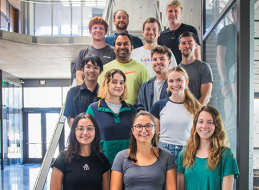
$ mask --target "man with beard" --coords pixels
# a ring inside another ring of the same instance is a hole
[[[209,102],[211,95],[213,79],[212,72],[210,66],[206,63],[199,60],[195,57],[195,51],[198,45],[197,42],[196,36],[194,33],[190,32],[185,32],[180,35],[179,42],[180,40],[179,49],[182,54],[182,62],[178,65],[184,68],[189,76],[189,82],[188,86],[190,90],[196,98],[201,104],[205,106]]]
[[[74,65],[73,69],[76,73],[76,77],[77,85],[81,85],[84,81],[84,75],[82,70],[81,69],[80,65],[83,58],[88,55],[91,54],[99,56],[103,63],[104,64],[105,64],[115,59],[114,48],[109,45],[105,43],[105,36],[107,33],[108,29],[108,25],[106,21],[100,17],[95,17],[90,20],[89,25],[89,27],[88,25],[93,40],[92,45],[90,45],[80,50],[78,57],[77,57],[75,65]]]
[[[116,11],[113,16],[113,22],[116,28],[116,29],[115,33],[111,35],[106,37],[105,40],[106,43],[112,46],[114,46],[114,40],[117,35],[121,32],[126,32],[127,34],[127,29],[129,22],[129,16],[127,12],[124,10],[120,9]],[[143,46],[143,44],[140,38],[136,36],[132,35],[129,35],[132,37],[133,41],[133,48],[137,48]]]
[[[182,57],[178,47],[179,43],[179,37],[183,32],[188,31],[192,32],[195,34],[197,41],[198,44],[196,49],[195,50],[195,56],[197,59],[201,59],[200,46],[200,42],[198,34],[196,28],[190,25],[189,25],[182,23],[181,19],[182,15],[182,4],[177,0],[173,0],[166,5],[166,15],[169,22],[169,28],[163,31],[158,39],[158,44],[160,45],[164,45],[171,49],[176,59],[178,65],[179,64],[180,64]]]
[[[128,88],[128,98],[125,102],[132,104],[132,105],[137,103],[138,101],[138,96],[141,85],[146,81],[149,80],[149,75],[145,66],[142,64],[132,59],[131,58],[131,54],[133,47],[132,42],[133,44],[133,41],[131,37],[128,33],[124,32],[120,32],[115,38],[115,43],[114,50],[116,55],[116,59],[112,61],[105,65],[104,64],[104,69],[98,80],[99,85],[100,84],[106,72],[112,69],[118,69],[122,71],[126,76],[126,84]]]
[[[145,65],[149,73],[150,77],[152,77],[156,76],[156,72],[154,71],[152,67],[151,54],[151,50],[152,50],[158,46],[157,41],[161,31],[161,27],[160,24],[157,19],[151,17],[151,18],[146,19],[143,24],[142,34],[143,34],[145,41],[145,42],[144,46],[138,48],[133,50],[132,53],[131,58]],[[171,64],[169,68],[169,69],[177,65],[175,58],[171,51],[169,50],[171,53]]]
[[[142,110],[149,111],[153,105],[157,101],[165,98],[168,97],[167,92],[168,85],[167,82],[166,77],[168,70],[168,69],[171,65],[171,51],[165,46],[158,46],[152,50],[151,53],[152,61],[152,65],[153,69],[156,74],[156,76],[155,76],[148,81],[142,84],[142,85],[139,92],[138,102],[138,106],[137,110],[140,111]]]

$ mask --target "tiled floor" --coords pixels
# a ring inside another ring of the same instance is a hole
[[[3,190],[32,190],[38,174],[41,165],[39,164],[25,164],[23,165],[16,165],[10,166],[5,168],[5,170],[2,170],[0,176],[0,189]],[[50,178],[50,174],[48,177],[46,181],[44,189],[49,189]],[[52,172],[50,170],[49,174]]]
[[[0,190],[32,190],[38,174],[41,165],[39,164],[25,164],[21,165],[15,165],[7,167],[3,170],[0,173]],[[254,189],[257,189],[259,185],[259,170],[254,170]],[[49,188],[51,172],[51,169],[50,169],[44,188],[44,190],[50,189]]]

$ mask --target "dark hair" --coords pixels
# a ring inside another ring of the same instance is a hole
[[[83,69],[86,64],[90,61],[91,61],[93,65],[94,65],[96,62],[99,67],[100,67],[100,71],[103,71],[103,63],[101,59],[96,55],[92,54],[90,54],[88,55],[82,59],[81,63],[81,67],[79,68]]]
[[[154,53],[162,54],[166,54],[168,57],[170,61],[172,54],[170,50],[165,46],[157,46],[155,49],[151,50],[151,58],[152,58]]]
[[[113,15],[113,19],[115,19],[115,17],[117,13],[117,12],[122,11],[126,13],[128,19],[129,19],[129,15],[128,14],[125,10],[121,9],[119,9],[115,11]]]
[[[115,45],[115,41],[117,40],[118,36],[126,36],[130,39],[131,45],[132,47],[133,43],[133,40],[131,36],[131,35],[126,32],[121,32],[115,36],[114,43],[114,47]]]
[[[196,44],[197,42],[197,37],[196,36],[193,32],[187,31],[183,33],[182,33],[179,38],[179,43],[181,40],[181,38],[186,37],[193,37],[193,38]]]
[[[158,20],[152,17],[151,17],[149,18],[148,18],[144,21],[143,26],[143,30],[142,28],[143,32],[145,28],[145,24],[148,23],[157,23],[159,30],[160,32],[161,30],[161,26]]]
[[[98,156],[101,160],[100,153],[100,140],[101,140],[99,127],[94,117],[91,115],[87,113],[81,113],[75,117],[75,119],[72,124],[71,130],[68,141],[69,143],[67,149],[64,153],[64,157],[66,161],[66,162],[70,164],[73,159],[79,159],[80,157],[79,153],[80,151],[80,146],[76,138],[75,133],[75,128],[77,127],[79,120],[87,118],[90,119],[93,124],[95,128],[95,135],[94,139],[91,143],[91,154],[92,154],[96,157]]]
[[[137,143],[135,137],[131,131],[130,143],[129,154],[127,158],[128,160],[133,162],[134,163],[138,162],[137,161],[136,156],[137,147]],[[141,111],[134,115],[132,121],[132,131],[134,127],[133,125],[136,119],[140,116],[146,115],[147,116],[151,119],[154,124],[154,129],[156,125],[155,124],[154,116],[150,113],[146,111]],[[155,130],[154,136],[153,137],[151,141],[152,149],[154,155],[158,158],[158,157],[154,151],[153,147],[157,147],[159,138],[158,135]]]

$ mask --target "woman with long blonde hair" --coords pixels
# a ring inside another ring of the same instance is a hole
[[[220,114],[214,107],[208,106],[203,106],[195,115],[191,131],[191,135],[187,142],[186,148],[182,150],[177,160],[178,182],[178,190],[189,190],[187,189],[196,190],[232,190],[234,179],[238,177],[239,173],[236,161],[232,151],[228,146],[229,145]]]
[[[188,87],[188,75],[185,70],[181,67],[176,66],[169,70],[167,74],[168,89],[171,93],[170,97],[156,102],[153,106],[150,111],[155,117],[156,125],[156,129],[159,134],[160,132],[160,141],[162,144],[162,148],[170,151],[173,155],[176,161],[178,155],[184,147],[188,138],[190,135],[193,120],[193,116],[197,110],[200,106],[200,104],[190,91]]]
[[[101,99],[98,101],[93,103],[88,107],[87,112],[93,116],[97,121],[100,128],[101,140],[102,141],[101,146],[105,151],[103,152],[110,162],[111,166],[117,153],[122,150],[129,148],[129,142],[131,127],[131,121],[136,112],[135,108],[129,104],[124,101],[127,97],[128,93],[127,94],[126,76],[121,70],[117,69],[112,69],[107,71],[103,79],[99,88],[98,95]]]

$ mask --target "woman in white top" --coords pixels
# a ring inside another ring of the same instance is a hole
[[[190,135],[193,120],[193,116],[196,112],[200,105],[200,104],[190,91],[188,87],[188,75],[185,70],[181,67],[176,66],[169,70],[167,76],[168,85],[168,89],[171,93],[170,97],[159,101],[154,104],[150,111],[155,117],[156,125],[156,129],[159,134],[160,132],[160,140],[162,144],[162,148],[170,151],[173,155],[176,161],[178,155],[186,144],[186,142]]]

